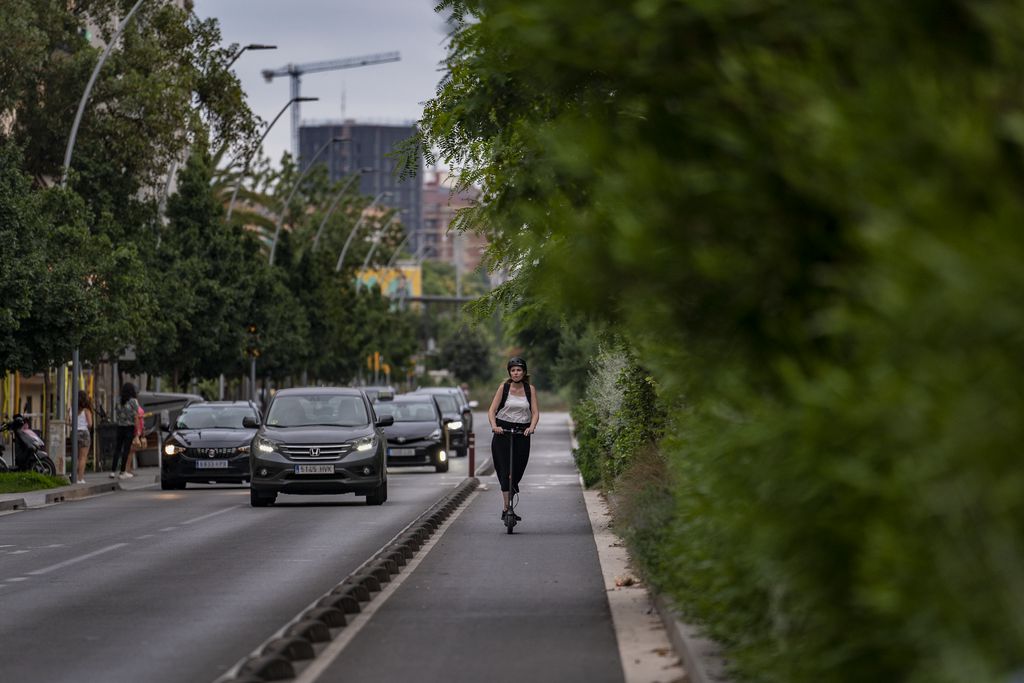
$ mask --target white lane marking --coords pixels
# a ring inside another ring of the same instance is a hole
[[[400,573],[393,578],[370,602],[362,606],[362,611],[346,625],[339,635],[294,679],[294,683],[312,683],[318,679],[394,592],[412,575],[420,563],[443,536],[446,531],[471,504],[478,492],[474,491],[451,517],[439,527],[437,531]]]
[[[16,550],[12,551],[8,551],[8,554],[12,555],[17,554],[22,554],[30,552],[29,550]]]
[[[27,577],[12,577],[5,580],[8,582],[20,582],[28,580]]]
[[[120,548],[126,546],[128,543],[117,543],[83,555],[34,571],[27,573],[32,576],[40,576],[77,563]]]
[[[4,548],[15,547],[15,545],[13,544],[0,544],[0,548]]]
[[[241,507],[241,505],[236,505],[227,508],[210,513],[188,520],[181,522],[182,525],[186,525],[206,519],[232,510]]]
[[[153,537],[155,535],[153,534],[145,534],[136,537],[135,536],[136,540],[141,540]]]
[[[164,532],[168,532],[173,531],[178,529],[178,527],[174,526],[170,527],[168,527],[160,529],[159,531]]]

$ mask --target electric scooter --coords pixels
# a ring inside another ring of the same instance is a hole
[[[514,435],[524,435],[524,430],[515,428],[504,428],[503,432],[509,435],[509,442],[510,446],[509,451],[508,479],[509,489],[509,507],[507,513],[504,517],[504,522],[507,534],[512,534],[513,530],[517,523],[515,513],[515,507],[518,496],[518,492],[514,492],[513,471]]]

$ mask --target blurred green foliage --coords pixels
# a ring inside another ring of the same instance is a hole
[[[421,124],[422,143],[458,169],[464,182],[482,185],[484,202],[461,220],[468,229],[488,225],[494,236],[488,262],[516,275],[488,299],[493,308],[546,307],[550,321],[578,315],[615,330],[636,362],[599,360],[575,413],[585,480],[615,486],[631,528],[625,532],[653,581],[726,646],[738,679],[776,683],[891,681],[1005,681],[1024,667],[1024,472],[1017,461],[1024,432],[1024,230],[1024,7],[1016,0],[782,3],[769,0],[564,0],[455,0],[441,3],[456,21],[445,77]],[[651,433],[622,434],[604,425],[617,417],[635,420],[663,414],[661,450],[650,448]]]

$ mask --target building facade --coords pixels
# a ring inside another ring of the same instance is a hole
[[[299,167],[303,171],[322,146],[335,137],[350,140],[350,142],[337,144],[323,152],[315,161],[319,164],[326,164],[330,179],[335,182],[362,169],[373,169],[364,173],[359,182],[359,189],[362,194],[373,197],[386,193],[379,204],[400,210],[400,220],[409,237],[410,248],[415,250],[420,247],[419,234],[422,224],[422,159],[416,159],[417,175],[401,180],[396,171],[399,161],[396,157],[401,144],[415,133],[414,125],[395,125],[363,124],[350,120],[302,125],[299,131]]]
[[[440,260],[453,264],[460,273],[473,272],[479,265],[487,244],[486,238],[472,233],[458,233],[450,228],[458,210],[476,204],[481,192],[474,187],[453,193],[454,180],[446,171],[430,170],[424,175],[423,190],[423,218],[420,257]]]

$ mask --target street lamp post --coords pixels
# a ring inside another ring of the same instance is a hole
[[[240,188],[243,181],[248,172],[250,163],[252,158],[261,146],[270,130],[274,125],[291,105],[297,102],[318,101],[319,98],[313,97],[293,97],[281,109],[264,131],[259,140],[247,157],[246,157],[242,172],[232,194],[229,204],[226,220],[230,221],[233,212],[233,208]]]
[[[103,52],[92,72],[79,104],[66,147],[61,174],[60,188],[66,187],[69,169],[78,131],[87,103],[100,71],[129,22],[144,1],[138,0],[121,22]],[[73,473],[77,478],[78,464],[78,429],[72,429],[72,467]],[[78,379],[81,373],[78,343],[73,351],[72,366],[72,377]],[[75,397],[73,413],[77,420],[77,379],[74,379],[74,385]]]
[[[341,198],[354,182],[357,179],[364,173],[374,172],[375,169],[365,168],[361,168],[354,174],[336,194],[333,199],[318,228],[314,238],[313,250],[315,251],[318,246],[322,232],[326,224],[336,207]]]
[[[313,169],[316,160],[327,148],[335,143],[346,142],[350,142],[352,138],[347,138],[333,137],[321,146],[312,157],[308,166],[299,176],[284,203],[277,217],[274,236],[269,255],[269,265],[273,265],[276,252],[276,248],[283,223],[284,215],[287,210],[294,195],[302,183],[307,174]]]
[[[361,226],[366,216],[366,212],[372,209],[388,192],[381,192],[375,197],[368,206],[364,209],[355,225],[345,241],[336,266],[336,272],[341,272],[342,267],[348,249],[353,238]]]

